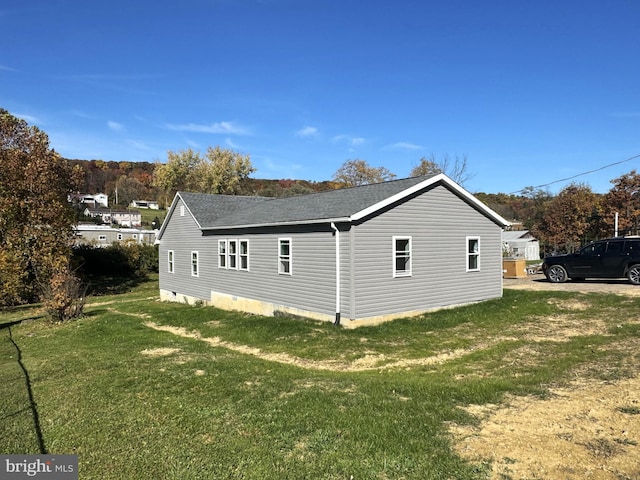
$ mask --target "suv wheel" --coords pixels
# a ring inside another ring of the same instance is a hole
[[[567,281],[568,277],[567,273],[564,267],[560,265],[552,265],[547,271],[547,277],[550,282],[555,283],[563,283]]]
[[[638,264],[630,267],[627,273],[627,277],[630,282],[634,285],[640,285],[640,264]]]

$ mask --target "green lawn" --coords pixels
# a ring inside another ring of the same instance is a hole
[[[283,318],[266,318],[186,305],[159,303],[155,278],[124,294],[89,298],[84,319],[57,326],[46,325],[35,306],[0,311],[0,385],[0,453],[78,454],[81,479],[448,479],[482,479],[490,472],[489,464],[470,464],[455,454],[447,428],[448,421],[463,424],[478,421],[457,407],[469,404],[500,403],[506,393],[544,395],[549,388],[581,375],[615,379],[635,374],[621,345],[640,336],[640,301],[611,295],[512,291],[506,289],[503,299],[351,331],[316,322]],[[158,329],[163,327],[181,327],[182,336]],[[590,326],[581,333],[568,334],[571,326]]]

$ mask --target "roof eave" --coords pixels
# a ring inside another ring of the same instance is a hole
[[[297,225],[323,224],[351,222],[351,218],[347,217],[337,217],[335,218],[329,218],[293,221],[277,222],[271,222],[251,224],[231,225],[226,225],[203,227],[200,229],[203,231],[230,230],[253,228],[260,228],[273,227]]]
[[[426,188],[440,182],[448,186],[462,197],[481,211],[488,217],[503,228],[511,224],[511,223],[481,202],[474,196],[444,174],[441,173],[427,179],[386,199],[358,212],[351,216],[352,221],[357,221],[409,196]]]

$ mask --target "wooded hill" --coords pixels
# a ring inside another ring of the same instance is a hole
[[[588,241],[614,236],[614,217],[618,214],[618,234],[640,234],[640,175],[634,170],[612,181],[613,188],[606,194],[594,193],[588,184],[576,183],[568,185],[556,196],[547,191],[531,189],[525,190],[521,195],[475,192],[476,197],[508,220],[521,222],[522,228],[528,229],[541,240],[542,250],[572,251]],[[172,199],[172,195],[165,197],[163,192],[154,185],[154,173],[157,164],[146,162],[119,162],[96,160],[69,160],[70,164],[80,166],[85,173],[82,193],[107,193],[113,205],[117,188],[119,205],[127,205],[133,200],[156,200],[165,208]],[[319,182],[290,179],[265,179],[243,178],[237,194],[279,197],[298,195],[344,187],[342,183],[330,180]]]

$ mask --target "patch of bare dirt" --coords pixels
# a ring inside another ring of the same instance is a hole
[[[590,279],[576,282],[572,281],[568,281],[564,283],[550,283],[543,275],[537,274],[523,278],[515,279],[503,279],[503,288],[526,290],[568,291],[586,293],[611,293],[622,296],[627,296],[636,297],[640,296],[640,286],[636,286],[623,279]]]
[[[184,328],[157,324],[153,322],[145,322],[147,327],[160,331],[168,332],[178,336],[200,340],[216,347],[220,347],[240,353],[254,356],[261,359],[313,370],[348,371],[365,371],[441,364],[449,360],[461,357],[478,349],[487,348],[486,343],[469,349],[458,349],[423,358],[405,359],[389,362],[387,357],[382,354],[371,354],[354,360],[350,362],[338,360],[311,360],[294,356],[286,353],[277,353],[265,352],[258,348],[237,344],[223,340],[219,337],[204,337],[197,331],[190,331]]]
[[[506,406],[470,406],[465,410],[483,420],[479,427],[452,425],[451,430],[456,440],[456,449],[463,457],[475,462],[492,461],[491,478],[497,480],[516,479],[549,479],[576,480],[580,479],[627,480],[640,479],[640,376],[615,382],[589,381],[551,390],[552,398],[545,400],[529,397],[512,397]]]
[[[163,357],[172,355],[181,351],[180,349],[176,348],[157,348],[153,349],[146,349],[139,352],[143,355],[153,357]]]

